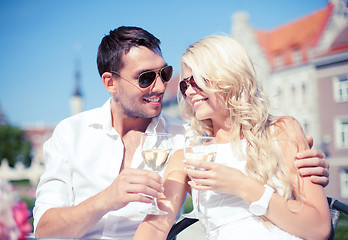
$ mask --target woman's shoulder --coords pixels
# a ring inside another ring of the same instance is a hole
[[[278,117],[278,118],[274,124],[273,123],[274,129],[276,134],[285,131],[289,133],[298,133],[298,131],[304,132],[303,131],[301,125],[297,119],[293,117],[289,116],[280,116],[282,117]]]
[[[282,116],[277,119],[277,121],[273,124],[274,128],[274,132],[275,136],[279,139],[283,139],[286,138],[296,142],[299,144],[305,144],[307,143],[304,132],[300,123],[296,118],[289,116]]]

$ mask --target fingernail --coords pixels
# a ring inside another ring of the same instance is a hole
[[[164,187],[162,185],[161,190],[161,192],[164,192]]]
[[[302,158],[303,156],[303,154],[302,153],[298,153],[296,154],[297,158]]]
[[[303,175],[300,168],[299,170],[298,168],[298,173],[302,178]]]
[[[157,198],[160,198],[162,195],[162,193],[157,193]]]

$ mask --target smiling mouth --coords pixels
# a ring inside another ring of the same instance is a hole
[[[162,97],[157,97],[153,98],[146,98],[142,99],[146,102],[153,103],[161,103],[162,101]]]
[[[205,99],[194,100],[196,101],[192,102],[192,106],[194,107],[199,104],[207,100],[209,98],[203,98]]]

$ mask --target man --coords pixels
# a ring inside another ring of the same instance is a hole
[[[172,69],[163,59],[159,45],[160,41],[147,31],[136,27],[120,27],[104,37],[99,47],[97,59],[98,69],[105,88],[111,94],[111,98],[100,108],[84,112],[64,120],[58,124],[52,137],[44,144],[44,155],[46,162],[46,171],[41,178],[37,191],[37,198],[34,210],[34,225],[36,237],[45,237],[94,238],[109,237],[115,239],[131,239],[145,215],[138,212],[146,208],[154,196],[160,196],[163,191],[162,178],[157,174],[145,169],[139,147],[141,133],[146,132],[168,132],[175,135],[175,145],[180,147],[185,129],[184,124],[180,121],[160,113],[163,96],[172,73]],[[315,181],[320,184],[327,185],[328,165],[323,154],[315,150],[309,150],[301,153],[306,160],[298,161],[300,169],[304,174],[317,175]]]

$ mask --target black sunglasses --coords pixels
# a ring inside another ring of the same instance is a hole
[[[197,84],[195,81],[193,76],[189,76],[191,77],[186,78],[181,81],[180,80],[179,87],[180,85],[180,90],[184,97],[186,98],[186,92],[189,86],[189,85],[197,91],[202,91],[202,90]]]
[[[146,88],[150,86],[155,80],[157,78],[157,74],[158,74],[163,82],[167,82],[171,79],[173,71],[173,70],[172,66],[166,66],[156,71],[152,70],[141,73],[138,78],[138,83],[141,88]],[[112,71],[110,72],[118,75],[123,79],[129,81],[121,76],[118,72]]]

